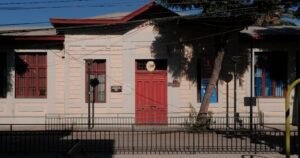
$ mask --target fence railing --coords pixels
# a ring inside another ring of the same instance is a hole
[[[80,153],[127,153],[131,154],[148,153],[168,153],[172,154],[181,153],[188,153],[192,154],[201,153],[259,153],[280,152],[284,153],[284,131],[267,129],[259,129],[256,124],[254,130],[242,129],[235,130],[230,128],[218,129],[204,129],[198,130],[190,129],[164,130],[155,130],[139,129],[134,127],[123,129],[109,129],[105,130],[101,129],[85,130],[43,130],[46,125],[31,125],[26,125],[30,127],[40,128],[41,130],[24,130],[0,131],[0,153],[6,153],[10,154],[21,153],[62,153],[70,155]],[[292,153],[299,153],[297,138],[299,135],[296,130],[291,132],[292,140],[291,145]],[[12,129],[16,128],[20,125],[13,125]]]
[[[145,129],[146,128],[164,129],[168,129],[189,128],[193,127],[197,128],[218,129],[230,128],[241,129],[250,129],[250,118],[247,116],[238,116],[240,117],[229,116],[228,118],[224,117],[205,117],[201,118],[186,116],[168,117],[166,122],[149,122],[137,123],[135,117],[96,117],[91,119],[91,126],[95,129],[131,128],[133,126]],[[84,117],[80,116],[76,117],[68,116],[47,116],[45,122],[46,120],[47,129],[52,130],[58,130],[71,128],[74,129],[84,129],[88,128],[88,117]],[[253,124],[262,125],[258,127],[260,127],[264,124],[263,119],[258,115],[253,116]],[[162,120],[158,118],[157,120]]]

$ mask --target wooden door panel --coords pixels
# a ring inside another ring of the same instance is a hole
[[[166,123],[167,121],[167,77],[166,73],[136,73],[136,123]]]

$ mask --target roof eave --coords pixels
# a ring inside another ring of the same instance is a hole
[[[32,35],[28,36],[24,35],[18,35],[14,36],[0,36],[0,39],[2,39],[14,41],[49,41],[64,42],[65,38],[63,35]]]
[[[51,18],[50,21],[54,27],[72,26],[91,25],[102,25],[119,24],[126,23],[132,19],[133,19],[136,17],[149,9],[154,6],[158,4],[154,2],[151,2],[123,17],[119,19],[111,18],[92,19],[71,19],[55,18]],[[171,12],[175,15],[179,16],[177,13],[170,11]]]
[[[63,19],[55,18],[51,18],[50,21],[54,27],[64,26],[68,26],[85,25],[98,25],[113,24],[120,23],[123,21],[119,19]]]

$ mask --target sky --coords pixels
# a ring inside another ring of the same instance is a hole
[[[53,17],[68,18],[78,18],[91,17],[99,15],[114,13],[123,12],[130,12],[144,5],[151,0],[0,0],[0,29],[2,28],[29,27],[33,27],[50,26],[49,19]],[[11,24],[36,23],[38,23],[41,22],[41,24],[27,25],[8,25]],[[186,13],[191,14],[199,13],[198,11],[191,11]],[[296,22],[300,22],[297,19]]]
[[[134,10],[140,7],[149,2],[149,0],[0,0],[0,27],[17,27],[15,26],[5,26],[8,24],[32,23],[41,22],[47,22],[42,24],[38,24],[39,26],[44,25],[50,25],[49,18],[53,17],[70,18],[76,18],[91,17],[106,14],[118,12],[129,12]]]

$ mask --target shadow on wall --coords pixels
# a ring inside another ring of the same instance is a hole
[[[1,61],[3,65],[3,68],[1,72],[1,81],[3,81],[1,85],[1,90],[4,90],[2,91],[1,92],[1,97],[4,97],[4,99],[7,95],[7,93],[12,91],[12,87],[13,83],[11,83],[15,80],[10,80],[13,76],[13,71],[15,71],[17,75],[18,74],[23,75],[24,73],[28,71],[28,64],[22,59],[18,56],[16,56],[14,57],[16,58],[11,60],[11,56],[7,53],[3,53],[2,55],[1,53],[1,58],[5,60]],[[8,64],[8,62],[12,62],[10,61],[14,60],[14,62]],[[14,63],[16,64],[13,64]]]
[[[265,52],[282,53],[282,61],[283,60],[287,59],[287,57],[293,55],[293,53],[297,52],[298,54],[299,50],[299,45],[300,35],[299,37],[300,30],[295,28],[286,28],[282,27],[284,28],[276,28],[258,29],[253,29],[251,34],[243,32],[241,36],[244,41],[244,43],[253,43],[254,47],[259,49],[259,52]],[[296,57],[291,57],[292,61],[288,61],[289,63],[289,69],[286,77],[289,81],[290,83],[290,80],[294,80],[296,77]],[[275,69],[281,69],[284,67],[288,68],[286,64],[286,66],[282,66],[282,65],[277,63],[275,64],[279,67],[275,67]],[[264,62],[260,59],[260,63]],[[283,62],[278,62],[281,63]]]
[[[299,46],[299,42],[300,38],[299,33],[300,33],[300,29],[288,27],[283,27],[279,28],[275,28],[259,29],[253,30],[252,34],[246,33],[241,34],[244,40],[249,43],[253,43],[254,47],[259,49],[261,56],[258,56],[257,61],[257,65],[260,65],[270,69],[270,79],[273,81],[284,81],[288,84],[300,77],[300,68],[298,60],[300,51]],[[298,87],[296,91],[295,100],[293,103],[293,123],[296,124],[298,119],[299,114],[297,114],[299,102],[299,98],[300,88]],[[273,54],[268,56],[269,60],[265,58],[270,52]],[[261,52],[268,52],[265,55]],[[255,38],[255,40],[252,39]]]
[[[204,56],[210,58],[213,62],[217,54],[218,48],[223,47],[225,48],[225,53],[220,74],[221,81],[225,77],[227,73],[234,73],[234,65],[232,60],[232,56],[240,56],[240,62],[238,63],[237,72],[242,77],[249,65],[250,58],[249,49],[246,47],[242,48],[239,39],[239,29],[235,26],[223,27],[221,28],[216,25],[210,25],[205,22],[193,21],[180,21],[174,20],[172,21],[164,22],[157,24],[155,28],[158,31],[158,35],[156,39],[152,44],[152,52],[156,58],[168,58],[169,73],[171,73],[173,78],[177,78],[186,77],[186,79],[193,82],[197,82],[197,70],[197,62],[203,62]],[[227,43],[224,45],[224,40]]]
[[[22,75],[26,72],[28,71],[28,64],[22,59],[18,56],[16,55],[14,60],[15,60],[14,64],[8,64],[8,61],[12,61],[11,60],[7,58],[8,54],[9,53],[5,53],[5,57],[4,58],[9,60],[4,61],[2,61],[6,63],[4,65],[4,70],[2,69],[3,76],[0,77],[3,77],[4,84],[2,85],[4,90],[5,91],[1,92],[1,97],[6,97],[8,92],[10,92],[12,91],[12,87],[13,83],[11,83],[15,80],[12,80],[13,72],[14,71],[15,71],[15,75],[18,74]],[[7,64],[9,66],[6,66]],[[6,70],[5,67],[7,68]]]

